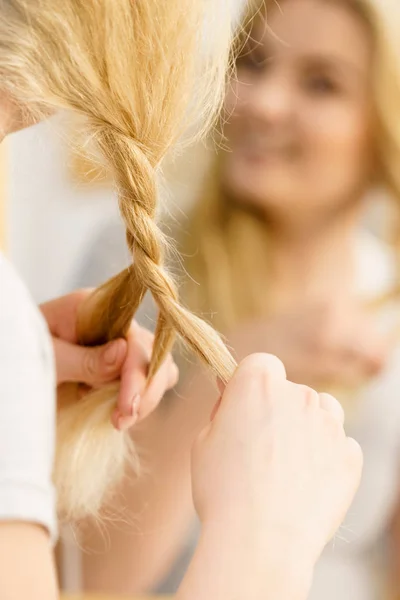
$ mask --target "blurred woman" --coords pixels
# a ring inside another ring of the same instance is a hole
[[[191,280],[184,288],[187,303],[223,331],[239,356],[258,350],[276,353],[285,363],[289,378],[324,389],[338,389],[348,412],[348,431],[361,443],[366,459],[361,488],[342,531],[331,548],[326,549],[317,567],[311,600],[371,600],[381,596],[385,567],[384,536],[397,500],[400,427],[400,408],[397,398],[400,381],[400,350],[396,347],[398,267],[395,246],[374,237],[362,229],[371,194],[382,187],[393,200],[391,223],[397,218],[400,204],[400,131],[398,127],[400,104],[400,10],[397,3],[368,0],[283,0],[278,4],[267,1],[268,23],[263,9],[255,14],[237,65],[238,71],[226,99],[225,141],[213,164],[198,203],[190,216],[180,243]],[[189,478],[190,447],[198,429],[208,420],[211,408],[208,388],[200,371],[193,369],[180,386],[177,398],[167,400],[138,437],[147,458],[149,475],[136,487],[124,488],[124,502],[135,520],[135,527],[115,527],[107,532],[107,553],[85,554],[83,575],[86,588],[142,591],[158,580],[160,589],[172,592],[190,554],[190,534],[196,538]],[[85,542],[89,550],[103,548],[102,535],[92,531]],[[174,471],[166,473],[166,464],[174,464]]]

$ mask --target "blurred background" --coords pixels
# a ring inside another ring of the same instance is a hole
[[[211,138],[187,151],[165,167],[158,225],[174,240],[182,258],[168,256],[168,266],[179,279],[183,301],[222,332],[238,357],[257,351],[271,352],[283,359],[290,379],[336,394],[345,406],[348,432],[361,443],[366,462],[361,487],[343,527],[318,563],[310,600],[371,600],[400,598],[400,443],[399,217],[400,213],[400,8],[397,0],[270,0],[245,15],[236,72],[228,86],[223,116]],[[60,577],[65,590],[128,595],[174,593],[196,546],[198,525],[190,495],[189,452],[195,436],[207,422],[215,399],[199,366],[176,349],[176,357],[182,374],[177,389],[166,397],[156,414],[133,434],[146,459],[146,473],[138,482],[127,479],[110,509],[119,516],[100,525],[84,523],[78,533],[65,530],[58,552]],[[89,159],[75,153],[58,118],[10,137],[1,154],[2,185],[2,243],[38,303],[84,286],[96,286],[131,263],[111,179]],[[151,329],[158,312],[151,299],[147,297],[136,318]],[[210,401],[196,402],[200,390]]]

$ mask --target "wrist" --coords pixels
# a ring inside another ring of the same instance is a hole
[[[259,598],[272,598],[276,600],[307,600],[312,580],[315,560],[311,556],[311,552],[307,552],[307,548],[299,547],[295,540],[291,541],[283,536],[277,537],[272,531],[270,536],[261,535],[260,528],[256,531],[231,524],[227,527],[222,522],[204,522],[201,536],[200,545],[212,551],[214,558],[214,567],[217,573],[227,572],[232,580],[232,588],[239,592],[237,597],[245,597],[249,600],[259,600]]]

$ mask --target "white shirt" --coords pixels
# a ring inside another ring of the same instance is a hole
[[[54,361],[50,335],[44,320],[25,287],[8,261],[0,253],[0,475],[0,520],[11,520],[38,523],[48,529],[53,540],[56,536],[55,495],[52,483],[52,474],[55,440],[55,426],[56,390]]]

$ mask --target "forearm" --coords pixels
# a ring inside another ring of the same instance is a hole
[[[134,439],[145,459],[145,472],[137,479],[127,479],[109,508],[111,513],[122,514],[125,522],[133,524],[121,526],[121,520],[112,521],[100,528],[95,524],[88,524],[82,546],[91,549],[82,555],[84,589],[105,593],[139,594],[154,587],[155,583],[164,578],[184,547],[192,523],[194,510],[192,503],[190,473],[190,452],[192,441],[184,428],[187,418],[181,419],[182,410],[175,401],[171,406],[162,407],[142,423],[134,430]]]
[[[4,522],[0,524],[0,600],[57,600],[58,594],[52,550],[47,532],[41,527],[33,524],[17,523],[12,522],[8,523]]]
[[[291,548],[287,552],[279,548],[277,544],[271,544],[270,548],[250,542],[248,534],[238,535],[232,530],[227,529],[224,536],[219,528],[210,527],[203,530],[195,555],[177,594],[176,600],[253,600],[306,600],[311,583],[313,566],[305,561],[303,556],[293,554]]]

